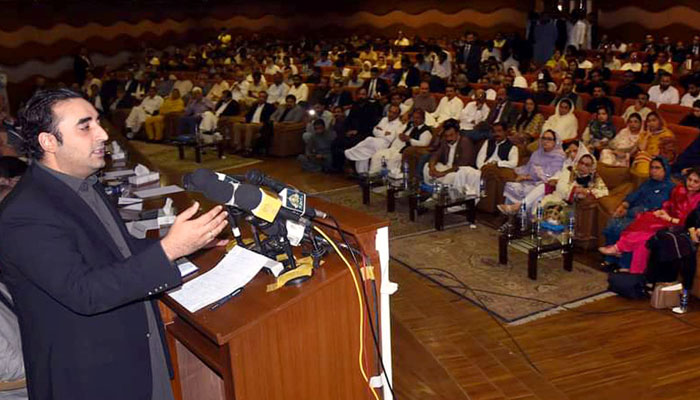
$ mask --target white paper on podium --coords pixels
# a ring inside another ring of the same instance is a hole
[[[185,283],[179,288],[170,291],[169,295],[187,310],[193,313],[229,295],[252,280],[263,267],[267,267],[278,262],[237,245],[213,268],[207,272]]]
[[[149,189],[134,192],[134,195],[143,199],[165,195],[180,192],[185,190],[177,185],[170,185],[168,186]]]
[[[200,269],[188,259],[183,257],[175,261],[175,262],[183,278],[189,275],[198,271]]]

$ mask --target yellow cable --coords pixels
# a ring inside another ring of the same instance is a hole
[[[363,353],[364,331],[364,316],[362,296],[355,272],[346,258],[340,251],[335,242],[328,237],[320,228],[314,226],[314,230],[321,234],[331,245],[350,271],[354,284],[358,300],[358,304],[360,312],[360,347],[358,359],[361,373],[364,379],[367,383],[376,400],[380,400],[378,395],[373,387],[369,383],[369,379],[364,369],[362,359]]]

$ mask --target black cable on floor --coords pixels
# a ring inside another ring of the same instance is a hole
[[[458,282],[462,283],[464,287],[472,292],[474,296],[480,304],[482,309],[490,316],[507,335],[523,357],[533,370],[540,374],[543,374],[541,372],[518,342],[495,314],[495,313],[488,308],[483,301],[474,290],[464,283],[458,280]],[[420,274],[420,270],[417,269],[397,259],[392,257],[392,259],[407,268],[415,272]],[[425,274],[421,274],[428,279],[438,285],[446,288],[446,286],[431,276]],[[456,293],[461,297],[467,300],[471,300],[462,293]]]

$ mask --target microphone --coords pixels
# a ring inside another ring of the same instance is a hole
[[[282,191],[287,188],[291,188],[291,187],[281,182],[269,177],[259,170],[255,169],[250,169],[252,170],[247,171],[245,175],[247,181],[253,184],[260,186],[264,186],[269,188],[278,193]]]
[[[245,177],[247,181],[255,185],[267,187],[278,193],[282,201],[282,207],[290,210],[301,216],[308,218],[327,218],[327,214],[321,211],[306,206],[306,194],[286,184],[269,177],[259,170],[255,169],[247,171]]]
[[[230,177],[205,169],[199,169],[194,172],[183,177],[183,186],[190,191],[200,192],[208,199],[217,203],[236,207],[272,224],[279,215],[283,219],[303,222],[304,217],[282,207],[280,199],[269,195],[257,186],[246,183],[239,183]]]

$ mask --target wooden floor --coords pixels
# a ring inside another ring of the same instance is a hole
[[[700,399],[700,313],[690,313],[678,320],[667,311],[657,312],[650,308],[647,301],[631,301],[613,297],[598,301],[579,308],[574,312],[566,312],[508,329],[541,373],[533,369],[499,325],[483,310],[394,263],[392,267],[391,279],[399,284],[399,290],[392,298],[394,387],[398,400],[529,399],[555,400],[560,399]],[[254,167],[309,192],[318,192],[351,185],[344,177],[302,172],[292,159],[270,159]],[[581,258],[594,262],[595,255]],[[686,321],[699,327],[690,326],[681,322]]]

